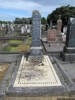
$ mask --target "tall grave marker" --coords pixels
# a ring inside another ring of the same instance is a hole
[[[35,59],[38,60],[39,58],[41,62],[42,58],[41,60],[42,56],[42,52],[41,41],[40,42],[41,36],[41,16],[39,12],[40,11],[35,10],[34,12],[33,10],[32,17],[32,43],[30,51],[31,49],[30,53],[31,51],[31,56],[33,57],[31,57],[34,61]]]
[[[67,36],[66,39],[66,45],[64,49],[64,59],[68,61],[75,61],[75,18],[70,18],[68,22]]]
[[[57,34],[60,34],[61,32],[62,26],[62,22],[61,15],[59,15],[59,19],[57,21]]]

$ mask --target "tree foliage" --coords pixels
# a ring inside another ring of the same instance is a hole
[[[30,18],[16,18],[14,22],[16,24],[31,24],[32,19]]]
[[[63,21],[63,27],[65,24],[66,26],[69,18],[70,17],[75,17],[75,7],[67,5],[68,6],[63,6],[59,8],[55,8],[57,9],[55,10],[50,14],[48,15],[47,20],[47,21],[49,25],[51,20],[53,23],[54,24],[58,23],[57,22],[57,18],[58,20],[59,15],[61,15],[62,23]]]
[[[9,21],[1,21],[0,19],[0,24],[11,24],[13,22]]]
[[[32,18],[16,18],[14,22],[16,24],[31,24],[32,22]],[[42,25],[43,24],[47,24],[47,21],[45,17],[42,17],[41,20]]]
[[[47,24],[47,21],[45,17],[42,17],[41,20],[42,25],[43,24]]]

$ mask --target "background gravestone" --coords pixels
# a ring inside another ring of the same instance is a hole
[[[55,42],[56,40],[56,29],[49,29],[48,32],[48,42]]]
[[[59,19],[57,21],[57,34],[61,34],[62,24],[61,14],[60,16],[59,14]]]
[[[66,44],[64,50],[64,59],[68,61],[75,61],[75,18],[70,18],[68,22],[67,34],[66,39]]]
[[[69,22],[68,23],[68,27],[67,36],[66,41],[67,39],[66,43],[66,47],[71,47],[69,48],[75,47],[75,18],[70,18]]]

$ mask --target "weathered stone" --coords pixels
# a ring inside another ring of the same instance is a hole
[[[37,11],[33,11],[32,18],[32,46],[40,46],[40,42],[41,34],[41,16],[39,12]]]
[[[57,21],[57,34],[60,34],[61,33],[62,25],[61,15],[59,15],[59,19]]]
[[[31,55],[37,56],[40,55],[41,57],[42,53],[42,50],[40,38],[41,38],[41,16],[39,12],[40,11],[35,10],[34,12],[33,10],[32,19],[32,42],[31,51]]]
[[[49,41],[52,42],[56,41],[56,30],[54,29],[50,30],[48,30],[48,43]]]

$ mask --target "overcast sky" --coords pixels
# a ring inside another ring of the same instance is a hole
[[[39,10],[42,16],[47,17],[49,13],[50,13],[58,7],[65,5],[68,5],[75,6],[75,0],[0,0],[0,19],[5,20],[12,20],[16,17],[31,17],[32,15],[32,11],[35,10]]]

